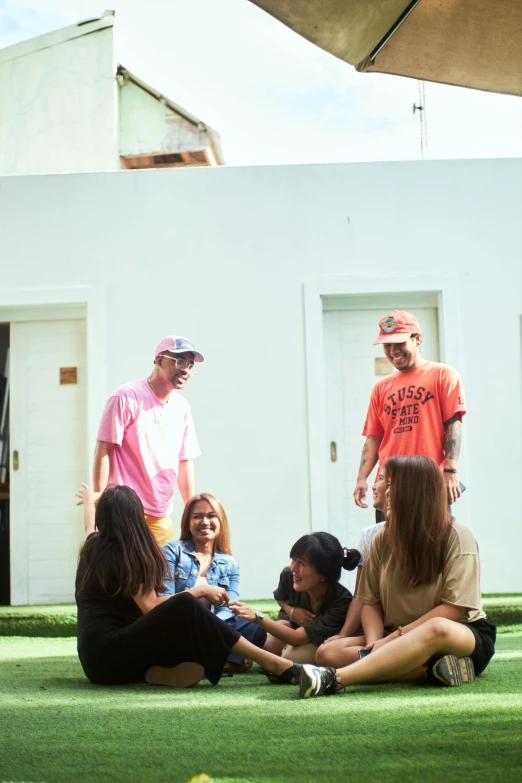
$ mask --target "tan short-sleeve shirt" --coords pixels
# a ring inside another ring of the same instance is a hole
[[[461,621],[467,623],[486,617],[482,607],[480,587],[480,568],[477,544],[469,528],[455,521],[449,536],[447,557],[443,571],[434,582],[411,588],[404,585],[401,574],[388,544],[385,527],[376,534],[372,542],[363,569],[356,597],[366,604],[382,604],[385,630],[389,631],[413,622],[442,603],[464,607],[467,611]]]

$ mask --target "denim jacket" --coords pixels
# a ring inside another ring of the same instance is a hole
[[[181,592],[186,588],[190,588],[194,586],[199,575],[200,567],[192,540],[185,541],[173,541],[166,543],[162,548],[169,567],[169,572],[165,581],[166,589],[163,594],[172,594]],[[240,570],[237,561],[230,555],[215,552],[207,572],[206,577],[209,585],[221,586],[225,588],[231,601],[239,600]],[[211,611],[223,620],[233,617],[232,612],[225,606],[215,607],[211,605]]]

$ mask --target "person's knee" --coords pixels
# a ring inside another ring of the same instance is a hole
[[[285,646],[283,642],[278,639],[270,634],[268,634],[265,642],[263,647],[266,651],[271,652],[275,654],[280,655],[283,648]]]
[[[317,647],[311,643],[310,643],[299,646],[286,645],[281,653],[281,657],[282,657],[295,663],[309,663],[316,664],[316,655]]]
[[[324,666],[332,666],[332,661],[336,658],[335,651],[336,645],[331,643],[324,645],[324,644],[319,647],[316,653],[316,661],[317,665]]]
[[[454,621],[441,617],[434,617],[424,623],[422,627],[424,631],[425,637],[428,643],[434,643],[443,641],[448,638],[454,625]]]
[[[316,654],[316,661],[318,665],[335,667],[346,666],[358,660],[358,652],[361,646],[353,646],[345,644],[335,643],[330,643],[319,647]]]

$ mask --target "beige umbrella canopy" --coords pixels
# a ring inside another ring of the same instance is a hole
[[[522,0],[250,0],[255,4],[316,45],[354,66],[358,71],[386,73],[507,94],[522,95]]]

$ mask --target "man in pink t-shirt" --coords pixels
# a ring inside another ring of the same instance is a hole
[[[178,336],[168,336],[161,341],[156,350],[153,371],[148,377],[123,385],[116,390],[106,403],[99,428],[93,466],[93,486],[95,494],[102,492],[108,484],[128,485],[136,491],[143,504],[147,522],[160,546],[175,538],[170,515],[173,496],[177,482],[184,504],[195,494],[193,461],[200,453],[189,405],[185,399],[177,394],[194,372],[194,362],[204,362],[204,357],[188,339]]]
[[[466,411],[463,385],[457,371],[448,365],[425,360],[420,353],[421,329],[416,317],[406,311],[394,311],[379,321],[379,335],[373,344],[383,344],[385,354],[397,371],[377,382],[373,389],[363,432],[365,439],[354,495],[355,504],[366,509],[367,479],[378,461],[381,467],[388,457],[403,455],[422,455],[430,457],[440,465],[446,483],[449,505],[461,495],[457,466],[460,449],[462,418]]]

